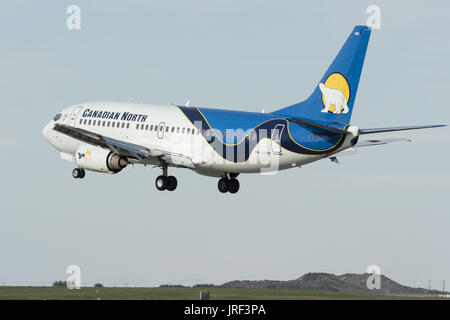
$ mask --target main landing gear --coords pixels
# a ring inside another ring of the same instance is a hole
[[[167,167],[163,167],[163,175],[158,176],[155,181],[155,185],[158,190],[161,191],[167,190],[169,191],[173,191],[176,189],[177,185],[177,179],[173,176],[168,176],[167,173]]]
[[[83,179],[85,176],[85,170],[81,168],[75,168],[74,170],[73,168],[72,174],[73,178],[78,179]]]
[[[235,178],[221,178],[218,183],[218,188],[221,193],[224,193],[229,192],[233,194],[238,192],[240,186],[239,181]]]

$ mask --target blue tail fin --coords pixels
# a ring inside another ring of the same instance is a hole
[[[371,29],[366,26],[356,26],[321,80],[311,95],[307,100],[273,112],[280,115],[325,123],[337,122],[343,124],[349,124],[355,99],[359,81],[369,40]]]

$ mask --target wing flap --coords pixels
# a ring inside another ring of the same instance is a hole
[[[193,169],[195,166],[191,159],[188,157],[182,155],[172,154],[169,155],[167,154],[161,156],[164,161],[168,163],[172,164],[176,166],[184,167]]]
[[[151,153],[150,150],[144,147],[133,144],[132,144],[111,138],[107,137],[102,137],[105,142],[109,148],[115,151],[116,153],[124,155],[124,154],[128,153],[133,156],[138,158],[139,159],[143,159],[151,157]]]

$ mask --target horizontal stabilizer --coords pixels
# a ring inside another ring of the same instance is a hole
[[[376,139],[370,140],[358,141],[358,143],[353,147],[365,147],[369,146],[382,145],[394,142],[398,142],[403,141],[409,142],[413,141],[411,139],[401,138],[393,138],[389,139]]]
[[[401,138],[391,138],[389,139],[376,139],[370,140],[358,141],[358,143],[351,148],[346,149],[342,151],[335,153],[327,157],[330,159],[334,162],[337,162],[337,157],[345,156],[350,155],[357,154],[358,150],[354,148],[373,146],[379,145],[383,145],[394,142],[398,142],[403,141],[409,142],[413,141],[411,139]]]
[[[344,156],[358,154],[358,151],[356,149],[352,148],[349,148],[344,150],[331,155],[327,158],[332,158]]]
[[[439,124],[441,125],[434,125],[414,126],[394,127],[381,128],[361,129],[360,130],[360,134],[370,134],[387,132],[411,130],[420,129],[434,128],[443,127],[447,125]]]

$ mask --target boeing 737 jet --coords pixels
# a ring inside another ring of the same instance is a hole
[[[271,172],[298,167],[326,158],[336,162],[338,156],[355,153],[358,147],[379,145],[407,139],[373,139],[362,141],[359,136],[385,132],[440,127],[445,125],[429,125],[367,129],[358,127],[350,123],[361,73],[370,36],[372,30],[365,26],[356,26],[336,57],[307,100],[267,113],[263,113],[204,108],[185,105],[151,105],[115,102],[94,102],[77,104],[60,111],[43,129],[44,138],[59,151],[62,159],[73,162],[76,167],[71,173],[74,178],[81,179],[85,177],[85,170],[116,174],[132,163],[161,167],[163,173],[155,179],[156,189],[174,191],[177,186],[177,179],[168,173],[168,167],[188,168],[202,175],[219,178],[218,187],[220,192],[236,193],[239,189],[238,176],[242,173]]]

